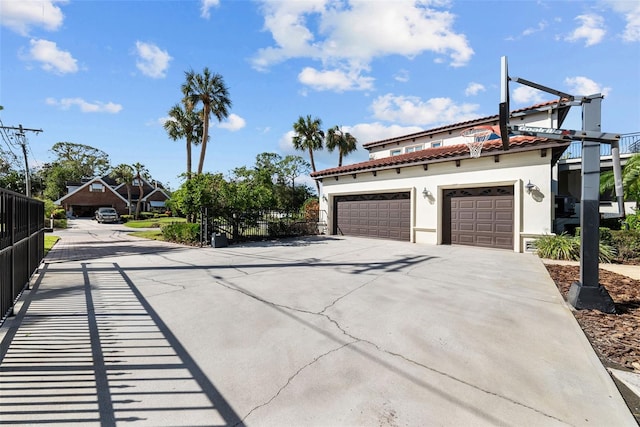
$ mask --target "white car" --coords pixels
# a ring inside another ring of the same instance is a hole
[[[119,222],[120,220],[119,216],[117,212],[114,208],[110,207],[101,207],[95,211],[95,218],[98,223],[113,222]]]

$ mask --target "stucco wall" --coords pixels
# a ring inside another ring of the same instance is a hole
[[[412,217],[412,241],[417,243],[434,244],[442,244],[442,206],[443,190],[454,188],[479,187],[487,187],[501,185],[514,185],[515,218],[514,231],[514,250],[520,252],[526,248],[526,241],[538,235],[552,233],[552,212],[554,204],[554,196],[551,192],[551,177],[550,154],[542,158],[539,150],[521,153],[501,153],[496,163],[494,156],[483,157],[478,159],[462,159],[458,168],[454,160],[429,164],[426,171],[422,165],[402,168],[399,173],[394,169],[382,171],[358,173],[355,178],[351,175],[341,176],[337,180],[333,177],[324,178],[322,184],[321,210],[326,212],[329,233],[333,228],[333,199],[336,195],[404,191],[411,191]],[[525,186],[529,181],[537,187],[530,194],[526,192]],[[427,198],[423,196],[424,188],[431,193]]]

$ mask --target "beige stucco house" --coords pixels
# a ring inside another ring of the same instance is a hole
[[[527,136],[511,136],[508,151],[504,151],[498,132],[498,115],[428,130],[404,136],[363,144],[370,154],[368,161],[314,172],[311,177],[321,182],[320,209],[327,234],[348,235],[393,239],[426,244],[460,244],[507,249],[519,252],[531,250],[531,241],[540,235],[553,233],[555,201],[558,185],[556,164],[570,142]],[[512,112],[511,124],[524,124],[549,128],[559,128],[568,109],[552,101]],[[480,125],[491,126],[496,133],[484,145],[480,158],[470,158],[469,150],[460,134],[462,130]]]

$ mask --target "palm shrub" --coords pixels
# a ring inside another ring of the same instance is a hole
[[[565,233],[558,235],[545,235],[535,240],[534,244],[539,257],[558,260],[567,260],[578,261],[580,258],[580,236],[573,237]],[[614,247],[600,240],[599,247],[599,261],[602,263],[610,263],[615,259],[616,253]]]
[[[579,240],[565,233],[558,235],[545,235],[535,240],[534,243],[538,256],[544,258],[559,260],[579,260],[580,246]]]

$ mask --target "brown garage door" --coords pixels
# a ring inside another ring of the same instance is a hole
[[[514,207],[513,186],[477,188],[450,190],[445,191],[444,195],[443,234],[443,243],[510,249],[513,249]]]
[[[337,196],[334,200],[334,234],[345,235],[410,241],[410,192],[401,193],[392,193],[359,195]]]

